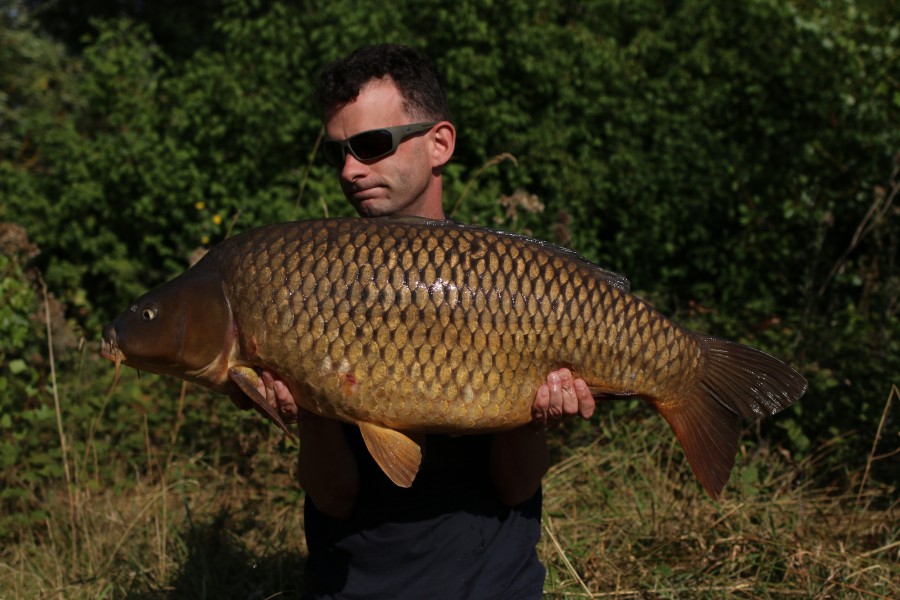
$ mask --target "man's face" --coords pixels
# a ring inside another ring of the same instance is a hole
[[[360,215],[368,217],[392,215],[411,215],[428,216],[428,197],[433,196],[435,181],[429,155],[428,131],[411,136],[401,143],[393,154],[371,161],[361,162],[348,152],[338,175],[342,190]],[[422,121],[406,114],[402,107],[402,96],[394,83],[389,78],[370,82],[363,87],[357,99],[328,114],[325,126],[325,134],[328,139],[342,140],[364,131]],[[440,179],[435,182],[440,187]]]

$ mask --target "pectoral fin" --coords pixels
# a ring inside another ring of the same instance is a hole
[[[367,422],[359,422],[358,425],[364,441],[372,457],[390,480],[400,487],[408,488],[412,485],[420,466],[422,456],[420,446],[409,437],[401,432]]]
[[[260,412],[269,417],[278,427],[282,429],[291,441],[297,445],[297,437],[286,425],[277,411],[268,404],[263,396],[259,391],[257,387],[259,376],[254,369],[247,367],[232,367],[228,369],[229,377],[253,403],[254,407]]]

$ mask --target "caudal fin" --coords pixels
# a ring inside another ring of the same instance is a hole
[[[657,408],[673,429],[684,450],[693,471],[709,495],[717,499],[728,479],[735,460],[741,425],[740,417],[755,417],[772,415],[788,407],[804,394],[808,383],[798,372],[772,356],[741,344],[696,334],[703,349],[704,363],[703,372],[696,385],[677,400],[656,402]]]

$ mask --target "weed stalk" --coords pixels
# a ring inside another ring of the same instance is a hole
[[[55,358],[54,354],[48,290],[43,278],[39,274],[39,279],[42,289],[49,360],[51,373],[51,386],[53,397],[65,479],[69,508],[70,523],[73,539],[73,545],[77,543],[76,532],[75,502],[73,496],[73,483],[69,467],[67,443],[62,419],[55,365]]]
[[[882,457],[876,457],[876,452],[882,433],[884,424],[888,414],[892,401],[895,396],[900,396],[900,390],[896,384],[892,384],[876,433],[871,450],[867,458],[866,466],[864,472],[859,488],[856,499],[857,509],[865,486],[868,480],[872,463]]]

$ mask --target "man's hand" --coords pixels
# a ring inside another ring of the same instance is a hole
[[[266,402],[279,413],[285,423],[293,423],[298,421],[302,409],[298,406],[286,384],[282,380],[278,379],[268,370],[263,370],[259,379],[257,388],[265,398]]]
[[[550,428],[557,426],[565,416],[578,414],[585,419],[590,419],[595,409],[595,401],[586,383],[581,379],[573,379],[572,373],[566,367],[549,374],[545,383],[537,391],[532,409],[533,426]]]

